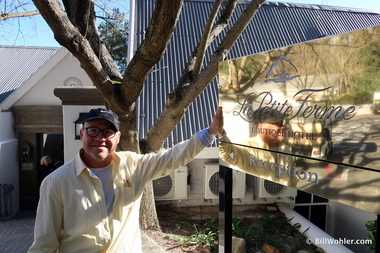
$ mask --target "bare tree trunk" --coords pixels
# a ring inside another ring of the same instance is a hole
[[[143,230],[158,230],[160,229],[159,222],[157,216],[156,208],[154,198],[153,184],[154,183],[150,182],[145,187],[143,195],[141,202],[140,211],[140,225]]]

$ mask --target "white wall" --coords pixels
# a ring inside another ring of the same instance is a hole
[[[40,76],[38,82],[23,96],[18,100],[16,104],[17,106],[28,105],[39,105],[60,106],[62,102],[59,98],[54,95],[54,89],[59,86],[64,86],[67,79],[73,77],[79,79],[83,86],[92,86],[92,82],[89,78],[85,72],[80,66],[79,62],[71,53],[67,53],[59,63],[55,66],[44,76]],[[34,75],[43,74],[38,72]],[[60,51],[56,53],[64,53]]]
[[[12,198],[12,213],[15,214],[19,211],[19,186],[18,155],[18,142],[15,136],[13,128],[14,121],[12,112],[0,112],[0,162],[0,184],[10,184],[14,186],[13,190],[11,194]],[[3,196],[0,197],[3,198]]]
[[[14,121],[13,114],[13,113],[8,111],[4,112],[5,111],[0,111],[0,130],[1,128],[0,135],[0,141],[6,140],[15,139],[15,132],[13,128]],[[1,162],[0,164],[1,166]]]
[[[346,205],[330,200],[330,206],[332,207],[333,223],[332,225],[333,229],[332,236],[336,239],[342,238],[353,239],[366,239],[368,232],[365,226],[365,223],[370,220],[377,220],[377,215],[369,212]],[[362,252],[360,253],[370,252],[365,245],[344,245],[348,248],[355,252]]]

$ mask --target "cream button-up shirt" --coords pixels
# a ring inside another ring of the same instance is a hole
[[[207,145],[214,140],[206,129],[192,136],[189,140],[178,144],[172,148],[156,154],[149,154],[143,155],[132,152],[114,152],[112,159],[112,171],[114,178],[115,199],[113,206],[113,213],[108,217],[104,193],[101,181],[93,175],[80,158],[80,153],[73,159],[49,175],[42,183],[40,190],[40,197],[35,224],[34,241],[28,252],[65,252],[69,253],[82,252],[126,252],[137,253],[142,251],[141,238],[139,228],[139,210],[141,198],[145,184],[150,181],[170,174],[175,169],[187,164]],[[113,226],[113,233],[110,232]]]

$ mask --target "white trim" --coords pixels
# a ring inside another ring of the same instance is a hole
[[[303,230],[308,228],[307,232],[304,232],[307,237],[312,240],[313,243],[318,241],[322,241],[324,243],[316,244],[315,245],[321,248],[326,252],[354,253],[342,244],[328,243],[334,239],[334,238],[322,230],[305,218],[285,204],[283,203],[278,203],[277,206],[281,212],[283,212],[288,219],[291,225],[297,224],[301,224],[301,229]]]
[[[134,48],[135,46],[135,40],[136,22],[136,7],[135,0],[130,0],[130,15],[129,22],[130,20],[129,29],[130,29],[129,33],[128,44],[127,63],[129,63],[133,56],[136,49]]]

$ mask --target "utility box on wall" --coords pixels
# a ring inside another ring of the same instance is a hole
[[[219,199],[219,164],[204,164],[205,172],[205,180],[204,184],[205,190],[205,199]],[[232,184],[233,198],[244,198],[245,194],[246,184],[246,174],[237,170],[233,170]]]
[[[296,197],[297,195],[297,189],[296,189],[279,184],[260,178],[256,177],[255,188],[255,194],[260,198],[271,198],[292,197]]]
[[[177,169],[169,175],[165,177],[157,179],[153,181],[154,194],[155,200],[172,200],[187,199],[187,181],[188,171],[187,167],[182,167]]]

